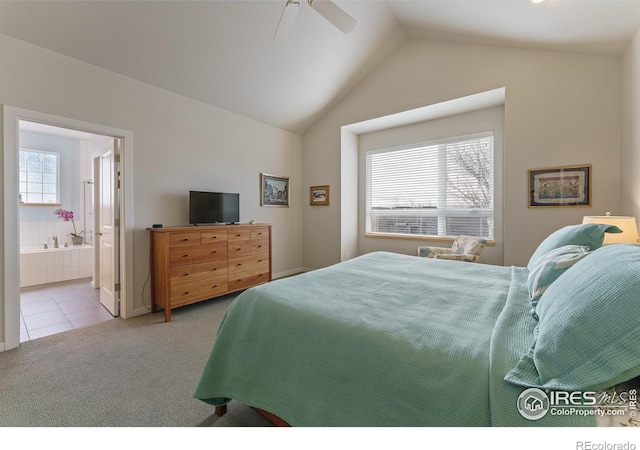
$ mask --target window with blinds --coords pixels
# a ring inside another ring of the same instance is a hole
[[[494,239],[494,158],[493,131],[469,136],[465,136],[421,144],[417,146],[367,151],[366,156],[366,234],[454,237],[462,234]]]
[[[19,191],[21,203],[38,204],[51,204],[55,205],[59,204],[59,154],[57,153],[34,150],[20,149],[19,154]]]

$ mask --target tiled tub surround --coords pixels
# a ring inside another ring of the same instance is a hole
[[[70,233],[74,230],[71,223],[62,220],[54,219],[50,221],[20,221],[20,286],[23,287],[90,277],[92,276],[93,252],[92,246],[88,245],[73,246]],[[77,232],[84,230],[84,223],[79,220],[75,220]],[[58,236],[59,248],[55,250],[53,236]],[[48,249],[44,248],[46,243]],[[69,247],[64,247],[65,243]]]
[[[73,232],[73,227],[71,223],[56,219],[49,221],[20,221],[20,244],[21,248],[34,247],[44,248],[44,243],[53,248],[53,235],[58,237],[59,246],[62,247],[66,242],[70,247],[72,244],[71,232]],[[85,237],[85,229],[83,221],[74,219],[78,233],[84,238],[85,243],[91,243],[90,236]]]
[[[59,239],[60,247],[56,249],[51,245],[48,249],[44,249],[44,245],[25,247],[20,248],[20,286],[24,287],[70,280],[91,277],[93,270],[93,247],[88,245],[72,246],[64,247],[64,242]]]

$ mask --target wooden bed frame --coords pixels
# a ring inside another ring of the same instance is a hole
[[[253,407],[252,408],[274,425],[281,427],[289,427],[292,426],[285,421],[274,414],[259,408]],[[227,405],[220,405],[215,407],[215,414],[219,417],[221,417],[227,413]]]

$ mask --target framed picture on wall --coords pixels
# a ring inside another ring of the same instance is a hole
[[[579,166],[559,167],[529,170],[529,194],[528,207],[586,207],[591,206],[591,165],[581,165]]]
[[[310,189],[310,205],[329,205],[329,185],[323,186],[312,186]]]
[[[289,198],[290,188],[289,177],[278,176],[261,173],[261,206],[289,207]]]

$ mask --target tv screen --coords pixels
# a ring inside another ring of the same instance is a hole
[[[190,191],[189,202],[189,223],[193,225],[203,224],[226,223],[235,223],[239,222],[239,194],[235,193],[223,193],[195,191]]]

